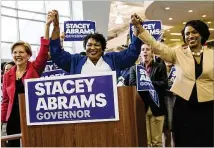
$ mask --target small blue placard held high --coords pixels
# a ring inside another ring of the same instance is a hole
[[[25,82],[26,113],[27,119],[27,125],[34,125],[57,124],[77,123],[88,122],[96,122],[111,121],[115,121],[119,120],[118,101],[117,89],[116,84],[116,72],[107,72],[103,73],[83,75],[71,75],[56,77],[51,77],[43,79],[27,79]]]
[[[143,28],[149,31],[150,34],[158,41],[160,41],[162,37],[162,31],[161,33],[162,27],[161,28],[162,24],[161,21],[157,20],[150,20],[148,21],[144,21],[142,24]],[[134,27],[130,22],[130,39],[132,39],[133,32],[134,28]]]
[[[89,34],[94,33],[96,29],[95,22],[91,21],[65,21],[64,24],[64,29],[65,37],[64,41],[83,41],[84,37],[88,35]]]
[[[137,85],[137,91],[147,91],[149,92],[152,99],[155,104],[159,107],[159,98],[157,92],[156,92],[152,83],[149,76],[148,75],[145,69],[142,65],[136,65],[136,69]]]

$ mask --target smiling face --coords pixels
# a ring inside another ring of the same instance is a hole
[[[151,48],[152,47],[146,44],[143,44],[141,47],[141,55],[140,55],[142,60],[144,63],[148,63],[152,60],[153,56],[153,52]]]
[[[14,47],[12,52],[13,58],[14,61],[17,66],[21,66],[25,64],[27,64],[27,62],[30,58],[30,56],[26,51],[24,46],[22,45],[18,45]]]
[[[89,58],[91,61],[98,61],[102,55],[103,52],[102,49],[101,43],[96,41],[95,39],[91,38],[89,38],[86,44],[86,54]]]
[[[190,48],[195,48],[199,46],[201,46],[201,37],[199,33],[191,26],[187,26],[184,31],[185,38],[185,42],[189,45]]]

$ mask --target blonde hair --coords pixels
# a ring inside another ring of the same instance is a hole
[[[15,47],[20,45],[24,46],[25,50],[27,53],[28,54],[31,56],[32,56],[32,52],[30,44],[26,42],[22,41],[18,41],[14,43],[11,48],[11,52],[12,54]]]

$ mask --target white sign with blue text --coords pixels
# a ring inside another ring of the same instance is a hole
[[[92,122],[115,121],[119,121],[118,100],[116,81],[116,72],[104,72],[106,73],[89,74],[70,75],[58,77],[50,77],[42,79],[29,79],[25,80],[25,89],[26,107],[27,125],[35,125],[58,124],[73,123]]]

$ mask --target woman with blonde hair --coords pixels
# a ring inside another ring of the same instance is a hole
[[[39,78],[45,67],[47,59],[48,59],[49,41],[49,31],[50,25],[52,22],[55,16],[54,12],[49,12],[46,22],[45,29],[45,36],[41,38],[41,42],[40,51],[35,61],[31,62],[29,60],[32,55],[32,53],[31,46],[27,43],[23,41],[19,41],[13,44],[11,48],[11,52],[13,57],[13,59],[16,65],[14,66],[6,73],[5,74],[3,78],[3,98],[1,106],[1,122],[3,123],[7,122],[7,126],[6,129],[7,135],[16,134],[21,133],[20,126],[19,104],[18,99],[18,94],[23,93],[24,93],[24,81],[25,79],[34,78]],[[20,140],[11,140],[9,141],[8,142],[8,146],[11,147],[19,147],[20,145]]]

